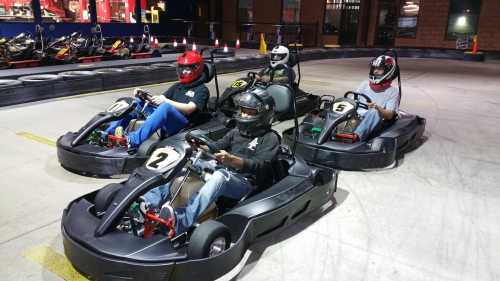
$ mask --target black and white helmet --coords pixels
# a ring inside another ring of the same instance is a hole
[[[284,46],[280,45],[276,45],[271,51],[269,55],[270,55],[270,64],[272,68],[274,68],[279,65],[285,65],[288,63],[290,56],[290,52],[288,48]]]
[[[266,89],[260,88],[251,88],[251,89],[241,94],[238,101],[238,111],[235,118],[239,131],[243,136],[250,137],[256,137],[265,134],[271,127],[274,117],[275,102],[271,95],[267,91]]]
[[[394,58],[390,56],[385,55],[381,55],[371,61],[370,65],[370,69],[369,78],[370,82],[374,84],[380,84],[387,81],[392,81],[397,75],[397,66]],[[375,69],[383,68],[383,74],[375,73]]]

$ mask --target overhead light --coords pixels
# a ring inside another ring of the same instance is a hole
[[[457,18],[456,25],[458,27],[463,27],[467,26],[467,18],[465,16],[461,16]]]

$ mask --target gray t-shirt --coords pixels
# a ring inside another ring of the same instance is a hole
[[[399,107],[399,98],[398,88],[392,86],[388,88],[382,92],[376,92],[371,89],[369,85],[369,80],[365,80],[357,89],[356,92],[364,94],[371,98],[372,102],[376,103],[377,105],[389,110],[393,111],[397,114]],[[367,109],[358,108],[357,112],[362,116],[366,113]],[[360,99],[363,101],[363,98]]]

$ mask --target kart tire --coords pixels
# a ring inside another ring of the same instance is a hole
[[[193,259],[199,259],[206,258],[210,256],[214,256],[219,254],[228,249],[230,245],[231,241],[230,232],[229,228],[222,223],[214,220],[207,220],[199,225],[194,231],[190,238],[189,246],[188,251],[188,256]],[[223,247],[223,250],[221,251],[220,247]]]
[[[94,203],[94,207],[96,214],[97,214],[105,212],[118,192],[122,186],[121,184],[116,183],[112,183],[107,185],[98,191],[95,197]]]
[[[19,77],[18,80],[21,81],[26,84],[46,83],[47,82],[54,82],[62,79],[62,77],[58,75],[52,74],[42,74],[40,75],[32,75]]]
[[[155,63],[150,65],[153,67],[160,68],[175,68],[176,66],[174,64],[170,63]]]
[[[22,82],[18,80],[4,79],[0,79],[0,89],[3,88],[8,88],[20,85],[22,84]]]
[[[67,72],[62,72],[58,74],[65,79],[76,79],[80,78],[91,77],[96,75],[96,73],[92,71],[65,71]]]
[[[113,75],[114,74],[119,74],[125,72],[126,70],[118,68],[101,68],[103,69],[99,69],[95,70],[95,73],[100,74],[105,74],[103,75],[109,74]]]
[[[145,141],[139,146],[139,147],[137,151],[137,156],[150,156],[152,153],[156,148],[159,142],[160,141],[154,140],[149,139]]]

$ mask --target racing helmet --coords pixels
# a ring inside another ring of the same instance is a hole
[[[271,51],[269,55],[270,55],[270,64],[273,69],[279,65],[285,65],[288,63],[290,56],[290,52],[288,48],[284,46],[280,45],[276,45]]]
[[[397,76],[397,68],[395,60],[393,57],[385,55],[381,55],[371,61],[370,66],[369,81],[373,84],[381,84],[386,82],[391,81]],[[381,70],[379,69],[383,69],[383,73]]]
[[[244,136],[249,137],[256,137],[265,134],[271,127],[274,117],[275,102],[271,95],[267,91],[266,89],[258,88],[253,88],[241,94],[237,103],[238,107],[238,111],[235,119],[240,133]]]
[[[204,68],[204,62],[203,58],[199,53],[192,51],[187,51],[177,58],[177,72],[179,80],[181,84],[188,84],[198,79],[203,74]]]

